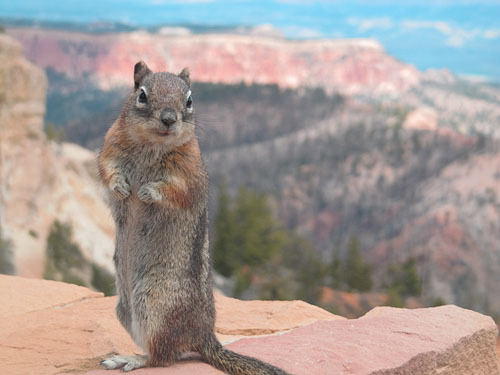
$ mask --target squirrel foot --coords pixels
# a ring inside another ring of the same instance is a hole
[[[114,356],[104,360],[100,363],[105,369],[110,370],[117,369],[121,368],[123,372],[127,372],[131,371],[135,369],[146,367],[148,357],[144,355],[136,355],[134,356]]]
[[[131,189],[124,176],[120,174],[115,174],[112,178],[109,184],[109,187],[114,197],[119,200],[127,198],[131,193]]]

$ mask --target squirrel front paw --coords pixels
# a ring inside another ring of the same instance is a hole
[[[109,184],[109,187],[112,193],[115,198],[121,200],[127,198],[131,193],[131,189],[124,176],[120,174],[115,174],[112,178]]]
[[[159,189],[158,183],[147,183],[140,188],[138,192],[138,196],[141,201],[148,204],[157,203],[162,201],[162,195]]]

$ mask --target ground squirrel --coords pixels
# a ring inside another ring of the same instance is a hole
[[[195,133],[189,72],[186,68],[178,75],[167,73],[153,73],[142,60],[134,66],[134,90],[124,105],[118,118],[108,131],[98,162],[100,178],[107,189],[111,211],[116,224],[116,246],[114,258],[116,270],[116,286],[119,297],[116,312],[121,323],[147,355],[129,356],[115,356],[103,361],[102,365],[108,369],[121,368],[126,371],[148,366],[162,366],[171,364],[187,352],[198,352],[204,361],[229,374],[254,375],[287,374],[284,371],[261,361],[226,350],[219,342],[214,333],[215,314],[208,244],[207,215],[207,174],[204,167]]]

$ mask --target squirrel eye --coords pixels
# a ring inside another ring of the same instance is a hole
[[[192,96],[190,95],[187,100],[186,104],[186,108],[189,108],[187,109],[191,108],[193,100],[192,102]]]
[[[141,103],[147,103],[147,96],[144,90],[142,89],[141,88],[141,92],[138,98],[138,102]]]

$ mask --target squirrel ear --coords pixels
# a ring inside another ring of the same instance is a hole
[[[134,81],[135,89],[138,89],[142,80],[148,75],[152,73],[152,72],[145,63],[141,60],[141,61],[137,62],[134,67]]]
[[[186,82],[189,87],[191,83],[190,76],[190,72],[188,68],[186,66],[179,74],[178,76]]]

